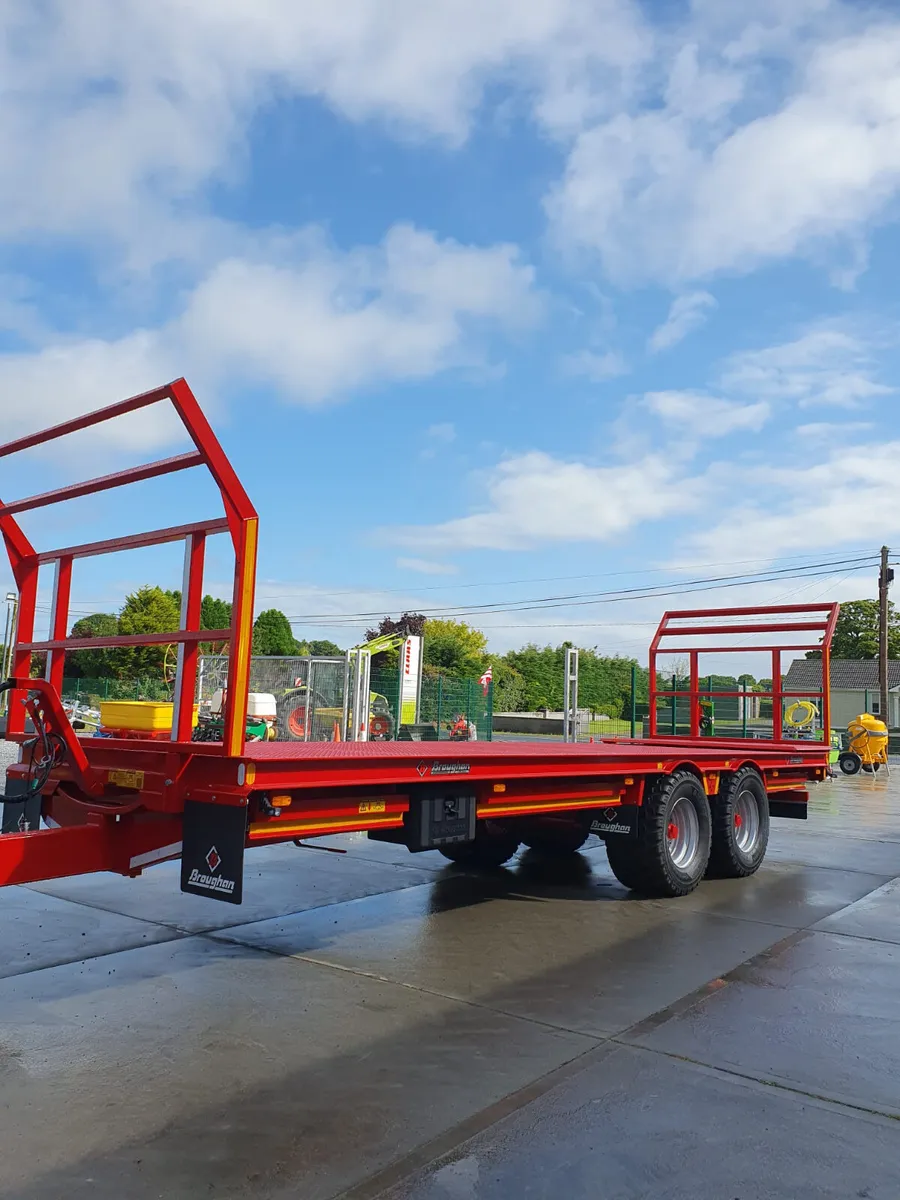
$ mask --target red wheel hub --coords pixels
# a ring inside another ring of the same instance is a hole
[[[742,818],[740,814],[736,813],[734,817],[734,826],[738,829],[742,827],[743,822]]]
[[[667,838],[670,840],[675,840],[678,835],[678,827],[674,822],[670,822],[667,826]]]

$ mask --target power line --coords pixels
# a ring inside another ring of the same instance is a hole
[[[414,585],[403,588],[383,588],[373,589],[384,595],[407,594],[411,592],[444,591],[477,588],[503,587],[545,582],[562,582],[571,580],[611,578],[634,575],[664,574],[676,574],[680,571],[700,570],[712,567],[724,567],[771,561],[791,562],[814,557],[811,553],[791,556],[780,556],[774,560],[765,557],[736,560],[730,560],[650,568],[642,568],[596,573],[529,578],[516,580],[451,583],[436,585]],[[267,600],[296,599],[295,593],[277,593],[263,592]],[[864,557],[876,557],[879,552],[876,548],[846,551]],[[355,588],[329,591],[331,595],[356,595],[365,588]]]
[[[591,593],[578,593],[516,601],[511,603],[493,602],[470,606],[451,606],[418,610],[426,617],[452,617],[524,612],[557,607],[579,607],[644,599],[662,598],[698,591],[807,578],[829,573],[838,568],[863,569],[871,564],[871,558],[861,559],[843,559],[811,564],[803,569],[788,567],[763,572],[711,577],[686,581],[682,586],[674,587],[664,584]],[[312,613],[293,615],[288,618],[293,623],[327,621],[333,624],[353,623],[385,615],[382,610],[352,613]]]

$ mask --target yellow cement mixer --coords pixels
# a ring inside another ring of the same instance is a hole
[[[848,724],[849,746],[839,755],[839,765],[842,773],[853,776],[862,770],[872,774],[888,763],[888,730],[885,723],[871,714],[865,713],[860,715]]]

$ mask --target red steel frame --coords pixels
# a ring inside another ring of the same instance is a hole
[[[773,703],[773,741],[783,741],[782,700],[807,697],[809,692],[783,690],[781,670],[783,652],[818,651],[822,658],[822,714],[825,745],[830,742],[830,650],[839,610],[837,603],[806,604],[675,611],[665,613],[652,641],[649,654],[649,733],[651,738],[663,736],[658,728],[657,698],[669,697],[675,705],[678,696],[690,697],[690,737],[700,738],[701,699],[699,655],[713,653],[770,653],[772,668],[772,691],[753,693],[758,698],[771,698]],[[688,691],[658,688],[657,666],[659,654],[688,655],[690,665],[690,682]],[[789,644],[781,642],[746,643],[747,635],[800,634],[818,633],[818,638],[794,640]],[[714,635],[718,638],[741,637],[745,641],[727,644],[691,646],[666,644],[668,639],[705,639]],[[716,691],[716,697],[743,697],[746,693],[735,691]],[[766,621],[765,617],[781,617],[781,621]]]
[[[828,661],[838,606],[820,605],[666,613],[650,648],[650,738],[633,742],[610,740],[590,745],[401,743],[245,743],[258,525],[256,513],[184,379],[0,447],[1,458],[157,403],[171,402],[196,450],[0,506],[0,526],[20,594],[20,619],[13,659],[15,680],[9,709],[8,736],[23,742],[28,715],[65,741],[66,757],[52,771],[42,791],[41,814],[48,829],[0,835],[0,885],[106,870],[134,876],[149,864],[180,856],[186,802],[246,808],[246,845],[308,838],[338,831],[399,829],[421,787],[446,786],[449,777],[475,795],[478,817],[504,819],[641,803],[646,780],[688,764],[713,797],[721,775],[752,762],[782,805],[805,804],[807,782],[826,776],[828,744],[783,742],[779,720],[773,743],[748,743],[699,737],[700,700],[698,654],[721,647],[684,650],[691,658],[691,738],[686,741],[662,737],[656,727],[656,698],[672,694],[656,686],[656,660],[663,642],[674,635],[819,632],[814,648],[822,650],[825,722],[828,727]],[[170,644],[179,646],[172,739],[168,742],[75,736],[60,699],[66,649]],[[14,518],[14,514],[193,467],[206,466],[219,488],[225,511],[223,517],[57,550],[35,551]],[[73,563],[85,557],[177,541],[185,542],[181,629],[170,633],[76,639],[67,636]],[[230,655],[224,740],[221,744],[190,741],[200,640],[227,641]],[[231,535],[235,557],[232,624],[228,630],[199,631],[205,539],[225,531]],[[36,642],[34,628],[39,566],[56,564],[50,638]],[[781,686],[780,654],[786,647],[773,645],[773,704],[780,717]],[[46,680],[29,679],[32,652],[47,651]],[[24,761],[8,769],[11,781],[27,778],[30,766]],[[761,621],[762,617],[783,617],[780,625]],[[268,803],[277,796],[288,805]]]
[[[239,756],[244,748],[254,597],[258,520],[256,512],[184,378],[164,386],[0,446],[0,459],[168,400],[180,418],[196,450],[0,505],[0,526],[20,596],[18,623],[12,661],[14,677],[28,680],[32,652],[47,652],[46,679],[58,696],[62,688],[66,650],[127,646],[177,644],[178,666],[172,741],[190,743],[199,641],[227,641],[230,654],[225,725],[225,753]],[[115,539],[37,552],[14,519],[16,514],[200,466],[206,467],[221,492],[225,516]],[[78,559],[182,540],[185,546],[180,630],[165,633],[85,638],[67,637],[73,563]],[[200,632],[200,614],[206,537],[226,531],[231,535],[235,557],[232,621],[228,629]],[[33,640],[39,568],[47,563],[55,566],[50,639]],[[22,738],[27,716],[14,691],[9,704],[8,737]]]

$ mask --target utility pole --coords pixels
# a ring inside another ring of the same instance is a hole
[[[881,562],[879,578],[879,659],[880,719],[889,725],[888,690],[889,607],[888,588],[893,579],[893,571],[888,566],[889,548],[884,545],[881,549]]]

